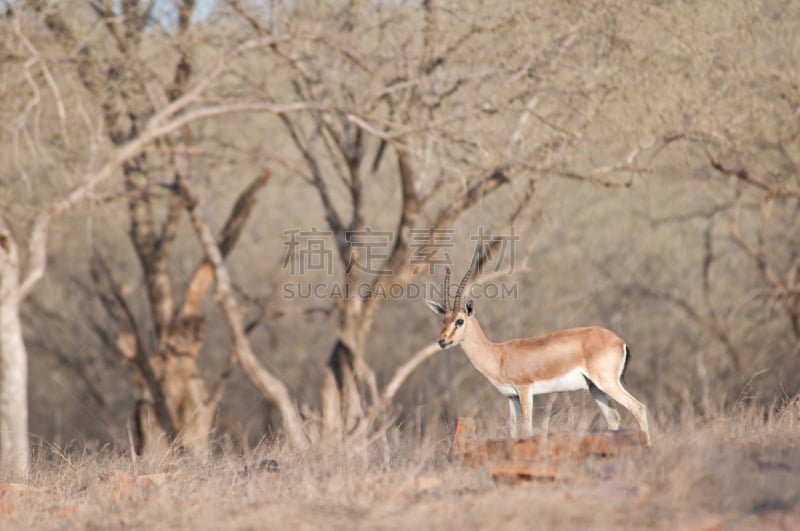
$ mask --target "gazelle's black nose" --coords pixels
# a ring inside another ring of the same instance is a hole
[[[444,339],[440,339],[438,342],[438,343],[441,348],[445,348],[446,342]]]

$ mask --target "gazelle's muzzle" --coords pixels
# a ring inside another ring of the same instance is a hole
[[[448,346],[452,345],[452,341],[448,341],[444,339],[439,339],[438,342],[439,346],[443,349],[447,348]]]

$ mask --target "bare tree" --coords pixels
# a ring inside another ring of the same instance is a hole
[[[95,168],[77,179],[81,184],[41,211],[35,219],[26,253],[21,253],[15,237],[5,220],[0,220],[0,265],[2,269],[2,328],[2,400],[0,406],[0,453],[12,474],[23,478],[27,472],[27,356],[19,317],[20,305],[45,273],[47,258],[47,233],[52,220],[94,196],[97,188],[121,169],[130,215],[130,234],[144,273],[157,338],[157,357],[148,352],[125,295],[99,252],[92,257],[91,268],[101,302],[117,325],[117,334],[103,338],[130,368],[142,397],[137,410],[145,444],[157,443],[158,433],[199,454],[207,448],[211,424],[233,357],[209,394],[193,368],[205,335],[200,305],[221,265],[205,261],[199,264],[189,282],[183,303],[178,305],[167,267],[182,210],[189,207],[179,185],[189,170],[185,155],[191,122],[234,112],[292,112],[307,106],[296,102],[288,106],[256,101],[204,102],[203,97],[233,63],[249,51],[274,44],[275,38],[250,40],[235,46],[189,85],[190,66],[186,48],[179,56],[173,83],[160,83],[154,73],[143,68],[133,55],[151,14],[146,5],[116,7],[100,3],[91,4],[117,46],[118,55],[108,64],[104,53],[75,37],[74,20],[65,18],[62,8],[36,3],[9,7],[6,22],[13,28],[21,46],[41,62],[39,49],[33,46],[21,22],[29,7],[40,13],[56,44],[79,55],[76,72],[85,90],[100,103],[110,148],[105,149],[99,164],[94,162],[96,144],[88,160]],[[166,215],[163,223],[157,230],[151,205],[154,187],[145,148],[159,142],[166,144],[175,184],[168,188]],[[266,184],[270,173],[264,172],[243,190],[215,244],[223,257],[233,248],[254,205],[257,192]],[[256,360],[238,341],[234,353],[251,372],[258,372],[265,392],[280,404],[294,442],[301,445],[304,439],[293,404],[279,391],[280,384]],[[43,65],[46,80],[61,112],[59,81]],[[187,28],[193,2],[179,5],[179,32]],[[38,90],[37,80],[29,77],[34,90]]]
[[[138,139],[121,147],[94,173],[85,177],[82,184],[50,207],[45,209],[36,216],[27,247],[27,264],[23,269],[21,253],[15,237],[6,221],[0,217],[0,269],[2,284],[0,291],[0,312],[3,318],[0,322],[1,366],[0,424],[3,428],[0,432],[0,457],[13,477],[24,478],[28,472],[27,355],[20,319],[20,306],[45,273],[47,262],[47,233],[52,220],[87,199],[102,182],[128,157],[142,149],[147,140]],[[153,137],[143,136],[148,140]]]
[[[76,73],[86,91],[101,105],[104,128],[111,144],[118,147],[142,139],[142,131],[156,127],[160,115],[174,120],[147,141],[158,139],[167,154],[162,158],[141,150],[122,160],[123,180],[129,215],[129,234],[143,274],[155,344],[146,341],[146,327],[136,316],[101,251],[95,251],[90,264],[98,298],[117,328],[113,335],[102,335],[110,352],[115,352],[130,369],[140,396],[136,413],[138,450],[173,442],[197,454],[206,455],[214,416],[231,368],[224,369],[210,391],[197,372],[197,359],[206,338],[206,324],[200,307],[221,267],[206,259],[199,264],[185,286],[182,298],[169,270],[182,213],[188,206],[181,192],[191,178],[192,170],[188,154],[193,142],[188,124],[199,118],[260,108],[259,103],[232,102],[186,111],[187,103],[195,101],[237,57],[251,49],[274,44],[274,38],[242,43],[221,60],[217,67],[196,77],[190,35],[194,1],[176,2],[177,22],[168,45],[174,47],[174,66],[167,76],[160,75],[156,67],[141,59],[153,20],[153,2],[129,2],[119,6],[105,1],[87,3],[107,33],[98,45],[79,39],[81,20],[67,16],[63,8],[36,1],[32,6],[42,17],[55,42],[68,50],[77,50],[80,60],[75,63]],[[232,251],[255,204],[256,193],[267,183],[269,172],[264,172],[242,191],[215,243],[222,258]],[[282,405],[294,442],[301,443],[303,439],[290,403]],[[164,189],[158,181],[164,161],[172,169],[173,183]],[[158,195],[166,195],[164,220],[158,221],[152,201]],[[239,338],[233,354],[243,361],[245,353]],[[248,364],[247,368],[257,365],[253,357]]]
[[[7,471],[12,478],[25,478],[28,470],[27,353],[25,347],[19,313],[19,307],[22,300],[20,285],[20,259],[16,241],[4,220],[0,219],[0,469]]]
[[[728,135],[695,131],[687,131],[664,136],[662,147],[667,150],[680,146],[697,154],[695,163],[706,184],[717,191],[714,203],[651,220],[658,224],[679,224],[700,223],[702,227],[697,265],[699,285],[696,290],[700,296],[692,296],[690,286],[670,287],[640,281],[633,284],[636,292],[668,304],[687,317],[693,325],[721,346],[725,364],[732,369],[729,376],[721,378],[720,363],[704,348],[694,349],[694,368],[700,387],[699,400],[702,412],[713,412],[723,405],[712,397],[717,396],[736,401],[752,391],[754,374],[772,372],[771,379],[780,380],[786,394],[791,397],[800,391],[794,383],[783,380],[781,366],[791,373],[797,365],[800,307],[798,296],[800,261],[795,253],[800,194],[797,184],[797,163],[791,147],[779,144],[777,161],[757,144],[743,148],[727,139]],[[753,333],[758,327],[774,331],[768,339]],[[795,355],[789,357],[769,355],[789,349]],[[749,169],[751,165],[767,165],[762,174]]]

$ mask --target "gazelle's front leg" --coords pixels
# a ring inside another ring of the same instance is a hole
[[[519,437],[518,426],[520,415],[520,400],[518,396],[509,396],[509,429],[511,438],[515,439]]]
[[[533,395],[531,387],[521,387],[517,389],[520,402],[521,415],[523,423],[522,434],[525,437],[530,437],[533,433]]]

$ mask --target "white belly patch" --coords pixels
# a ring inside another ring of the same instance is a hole
[[[510,385],[504,385],[496,385],[496,388],[504,395],[510,398],[513,397],[518,396],[518,392],[516,388]]]
[[[531,390],[534,395],[538,394],[579,390],[588,390],[588,386],[582,371],[576,369],[557,378],[549,380],[545,380],[534,382]]]
[[[547,393],[581,390],[588,390],[588,385],[581,369],[576,369],[559,377],[548,380],[543,380],[535,381],[530,387],[531,394],[535,395]],[[518,391],[515,386],[506,384],[495,384],[495,387],[504,395],[508,397],[518,396]]]

